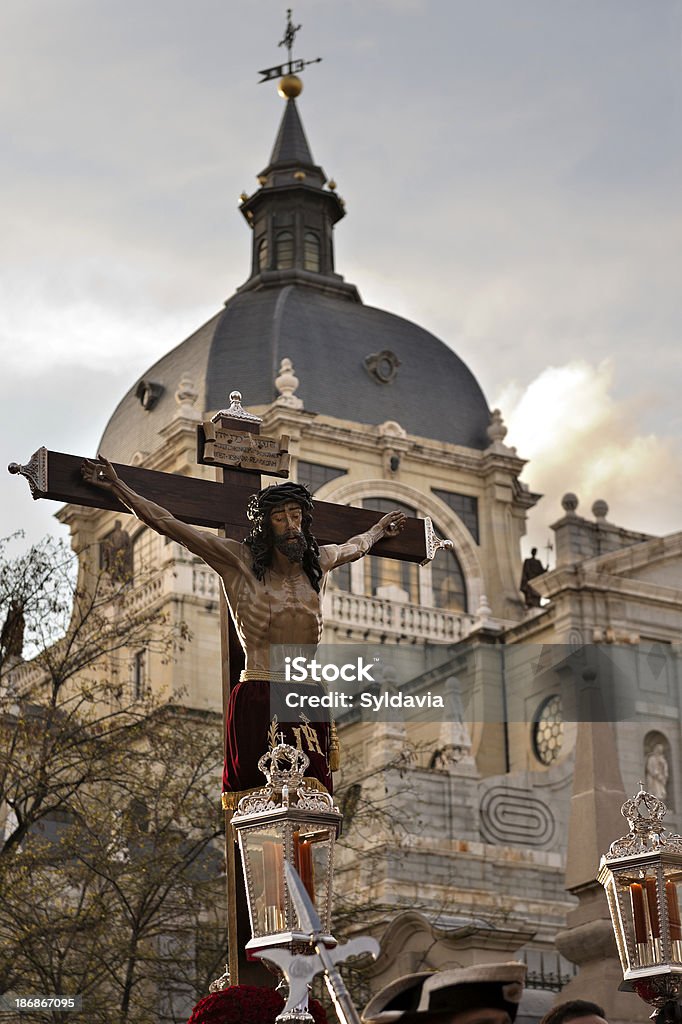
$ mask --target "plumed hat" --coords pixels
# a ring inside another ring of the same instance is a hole
[[[426,1024],[430,1017],[447,1012],[455,1013],[476,1009],[492,1008],[505,1010],[514,1021],[523,990],[526,965],[518,962],[482,964],[469,967],[441,971],[416,973],[398,978],[386,986],[369,1001],[361,1018],[366,1024],[388,1024],[402,1019],[406,1014],[422,1016]]]

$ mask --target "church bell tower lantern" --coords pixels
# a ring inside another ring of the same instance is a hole
[[[336,288],[344,281],[334,270],[333,227],[345,215],[344,202],[336,192],[336,185],[314,161],[296,103],[304,87],[298,73],[308,64],[320,62],[321,58],[310,61],[292,59],[292,52],[295,36],[300,26],[293,26],[289,12],[287,27],[280,45],[287,47],[289,60],[284,63],[261,71],[261,83],[279,78],[278,91],[286,105],[268,165],[257,177],[260,188],[251,195],[242,194],[240,209],[253,232],[251,276],[241,290],[290,283],[304,284],[326,278]]]

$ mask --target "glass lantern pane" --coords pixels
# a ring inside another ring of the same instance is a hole
[[[618,896],[618,892],[614,876],[611,874],[608,881],[604,883],[606,892],[607,900],[611,917],[619,955],[624,975],[629,966],[628,957],[628,952],[626,944],[624,930],[622,926],[622,916],[620,902]]]
[[[306,829],[304,825],[294,835],[294,865],[315,907],[324,927],[330,928],[329,911],[330,907],[329,888],[331,877],[331,859],[332,843],[330,829],[326,827]]]
[[[636,971],[673,962],[682,962],[682,927],[679,913],[680,897],[677,891],[677,873],[669,874],[664,877],[658,865],[640,869],[634,876],[631,872],[621,874],[618,880],[618,900],[621,919],[625,932],[630,971]],[[682,872],[678,878],[682,882]]]
[[[677,869],[670,872],[666,871],[665,886],[665,895],[667,910],[671,960],[676,963],[682,963],[682,924],[680,914],[680,909],[682,898],[680,887],[682,883],[682,872]]]
[[[275,933],[285,929],[284,868],[284,835],[282,830],[276,826],[251,830],[244,830],[239,834],[248,892],[253,934],[257,936]]]
[[[316,885],[316,905],[319,915],[324,927],[329,931],[331,927],[331,911],[330,890],[332,875],[332,867],[333,845],[328,838],[327,841],[315,843],[313,850]]]
[[[654,963],[657,957],[653,947],[654,939],[660,939],[660,924],[656,907],[656,880],[652,878],[642,878],[641,881],[633,881],[629,883],[630,906],[634,936],[634,956],[632,967],[637,968],[645,967]]]

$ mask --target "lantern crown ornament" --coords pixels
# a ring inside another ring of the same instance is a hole
[[[308,784],[316,780],[306,779],[305,773],[310,763],[310,759],[303,751],[284,742],[283,737],[258,760],[258,767],[266,779],[266,786],[245,796],[240,800],[235,818],[240,819],[244,816],[295,806],[302,810],[330,811],[338,816],[340,824],[341,816],[331,797],[325,790],[312,788]]]
[[[682,1020],[682,922],[680,911],[682,880],[682,836],[670,832],[662,823],[668,808],[663,801],[645,790],[641,782],[639,792],[623,804],[621,810],[629,825],[629,834],[614,841],[601,860],[598,879],[605,888],[624,979],[621,989],[636,992],[641,998],[656,1007],[652,1016],[667,1020]]]
[[[628,835],[612,842],[605,859],[617,858],[634,854],[654,852],[664,847],[682,854],[682,836],[672,834],[664,825],[662,819],[667,813],[668,809],[663,800],[645,791],[640,781],[640,790],[635,796],[625,801],[621,808],[621,812],[628,822],[630,829]]]

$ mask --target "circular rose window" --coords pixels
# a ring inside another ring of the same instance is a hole
[[[559,695],[554,694],[545,699],[539,707],[534,720],[533,729],[533,745],[535,756],[544,765],[550,765],[556,761],[561,751],[564,735],[564,726],[561,699]]]

